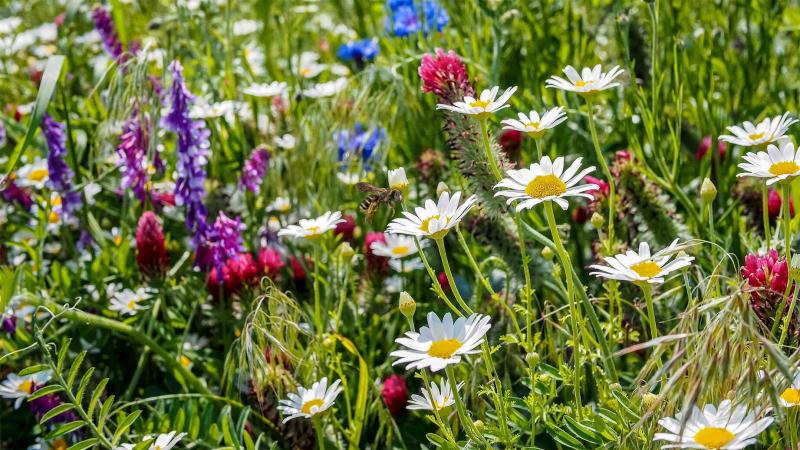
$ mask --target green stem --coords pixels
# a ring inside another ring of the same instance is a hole
[[[587,108],[588,112],[589,126],[594,147],[598,161],[609,185],[609,196],[608,200],[609,210],[608,233],[608,243],[607,247],[609,250],[613,247],[614,237],[615,183],[613,177],[602,153],[597,135],[593,113],[593,105],[590,97],[586,97]]]
[[[323,425],[323,421],[318,415],[313,418],[315,433],[317,440],[318,450],[325,450],[325,443]]]
[[[323,322],[320,301],[319,276],[320,256],[319,247],[315,245],[314,248],[314,280],[313,284],[314,294],[314,319],[316,328],[318,333],[323,333]]]
[[[785,242],[785,252],[787,264],[791,265],[791,237],[792,239],[791,226],[790,201],[791,193],[791,181],[787,180],[783,184],[783,197],[782,201],[783,213],[783,224],[784,229],[783,231]]]
[[[443,239],[435,239],[436,244],[439,251],[442,262],[448,282],[457,302],[466,313],[471,315],[473,312],[471,308],[466,304],[460,294],[451,270],[445,248],[444,247]]]
[[[766,246],[769,250],[770,246],[771,238],[770,234],[771,234],[769,215],[768,200],[768,188],[765,184],[762,193],[762,218],[764,227],[764,231]]]
[[[479,121],[481,129],[482,138],[486,153],[487,158],[489,162],[491,169],[497,181],[499,181],[502,179],[502,175],[498,166],[493,152],[491,146],[488,133],[487,119],[480,119]]]
[[[580,378],[580,370],[581,368],[579,342],[580,338],[578,319],[578,312],[579,308],[575,300],[571,260],[562,242],[558,232],[552,206],[552,202],[544,202],[547,220],[554,243],[565,274],[566,281],[571,323],[573,344],[574,348],[573,355],[574,365],[573,380],[577,415],[579,419],[581,415]],[[603,340],[604,336],[598,336],[598,340]]]
[[[800,283],[798,283],[795,288],[788,312],[784,318],[780,338],[779,337],[778,347],[782,347],[785,341],[790,321],[793,316],[797,297],[800,290]]]
[[[457,389],[458,383],[456,379],[451,365],[447,365],[445,369],[453,394],[459,418],[467,436],[475,442],[486,442],[483,437],[478,431],[471,419],[468,413]]]
[[[650,338],[653,339],[657,338],[659,336],[657,326],[654,309],[654,306],[652,297],[651,286],[645,282],[640,286],[644,294],[646,303],[647,314],[650,331]]]
[[[32,296],[26,296],[25,302],[34,306],[44,306],[53,311],[60,311],[59,316],[85,326],[91,326],[118,332],[128,336],[136,342],[147,347],[162,359],[167,367],[181,376],[189,386],[199,393],[207,395],[213,395],[211,391],[189,370],[182,365],[167,351],[161,347],[151,338],[135,328],[122,322],[88,313],[75,309],[62,310],[62,306],[47,300]]]
[[[526,243],[523,232],[521,213],[515,213],[515,222],[517,227],[518,237],[525,281],[525,286],[523,294],[523,302],[526,306],[526,341],[529,351],[533,351],[532,340],[532,329],[533,307],[532,297],[533,289],[529,266],[529,259],[527,253]]]
[[[463,316],[463,313],[457,308],[452,303],[442,289],[437,277],[429,263],[423,251],[418,239],[415,236],[415,244],[422,261],[432,281],[434,290],[437,294],[446,304],[451,310],[459,316]]]
[[[533,138],[533,139],[535,143],[535,147],[537,152],[537,156],[539,160],[541,160],[543,156],[542,150],[541,147],[540,138]]]

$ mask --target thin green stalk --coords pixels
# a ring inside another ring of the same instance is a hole
[[[491,169],[496,179],[499,181],[503,178],[499,168],[493,152],[491,146],[488,133],[487,119],[480,119],[479,121],[481,130],[482,138],[486,153],[487,158],[490,164]]]
[[[476,442],[481,442],[485,443],[485,439],[475,426],[469,415],[457,389],[458,383],[453,372],[452,365],[448,365],[445,369],[449,382],[451,386],[458,414],[461,424],[469,438]]]
[[[313,418],[315,433],[317,440],[318,450],[325,450],[325,443],[323,426],[324,426],[322,419],[316,414]]]
[[[602,153],[597,135],[593,113],[593,104],[590,96],[585,97],[587,106],[589,127],[597,158],[609,186],[609,197],[608,201],[609,209],[608,234],[608,243],[607,247],[609,250],[613,246],[614,238],[615,182],[613,177]]]
[[[314,280],[313,284],[314,294],[314,320],[317,332],[322,334],[323,330],[323,322],[321,310],[320,299],[319,276],[320,257],[319,246],[315,245],[314,248]]]
[[[794,315],[794,311],[797,297],[800,292],[800,283],[797,283],[794,292],[790,305],[788,313],[784,316],[782,328],[780,337],[778,343],[778,347],[782,347],[784,343],[787,336],[787,333],[791,319]]]
[[[460,294],[451,270],[445,248],[444,247],[443,239],[435,239],[436,244],[439,251],[442,262],[448,282],[457,302],[467,314],[473,314],[472,310],[465,302]]]
[[[659,335],[655,316],[654,307],[652,296],[652,291],[651,286],[646,282],[640,285],[645,297],[648,321],[650,330],[650,338],[653,339],[657,338]]]
[[[770,237],[771,232],[770,225],[768,203],[768,188],[765,184],[762,191],[762,219],[764,227],[764,231],[766,246],[768,250],[770,248],[771,236]]]
[[[551,202],[544,202],[546,217],[555,246],[564,271],[567,285],[567,290],[570,313],[570,319],[572,331],[572,336],[574,348],[573,354],[574,366],[573,376],[574,392],[577,415],[579,419],[581,415],[580,376],[580,372],[581,366],[579,344],[580,336],[578,320],[578,311],[579,307],[575,300],[571,261],[558,232]],[[598,336],[598,339],[603,339],[603,336]]]
[[[442,289],[435,273],[429,263],[423,251],[418,239],[415,236],[415,244],[422,261],[432,281],[434,290],[437,294],[456,315],[463,316],[463,313],[456,307],[452,303]]]
[[[541,160],[543,156],[542,150],[541,147],[540,138],[533,138],[533,139],[535,143],[535,147],[537,152],[537,156],[539,160]]]
[[[515,213],[515,221],[517,228],[525,282],[525,289],[523,295],[523,301],[526,306],[526,341],[529,351],[533,351],[532,342],[532,328],[533,308],[532,295],[533,289],[529,266],[529,259],[527,253],[526,243],[523,232],[521,213]]]

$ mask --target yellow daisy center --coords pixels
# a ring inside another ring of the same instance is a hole
[[[41,181],[48,176],[49,173],[47,169],[43,168],[41,169],[37,169],[31,170],[31,171],[28,176],[29,180],[37,182]]]
[[[57,212],[53,211],[51,211],[48,217],[48,219],[49,223],[53,224],[58,222],[59,220],[59,215]]]
[[[481,100],[479,99],[474,101],[469,104],[470,107],[477,107],[485,109],[490,103],[490,101],[488,100]]]
[[[538,129],[540,125],[540,122],[536,121],[537,122],[530,122],[526,124],[525,123],[526,127],[535,128],[533,129]]]
[[[311,69],[306,67],[307,68],[302,68],[300,69],[300,73],[301,75],[306,77],[310,75],[311,73]]]
[[[724,428],[710,427],[706,427],[695,433],[694,440],[698,443],[708,449],[720,449],[734,439],[736,435]]]
[[[60,196],[56,196],[51,200],[51,204],[57,206],[62,205],[62,199]]]
[[[785,390],[781,393],[780,398],[784,400],[787,403],[791,405],[796,405],[800,404],[800,390],[790,387]]]
[[[749,139],[754,141],[763,138],[765,135],[764,131],[760,133],[753,133],[748,135]]]
[[[321,407],[324,403],[325,402],[321,399],[313,399],[303,403],[301,407],[301,411],[306,414],[311,414],[311,411],[313,407],[317,407],[317,408]]]
[[[184,367],[188,368],[191,364],[191,360],[187,357],[185,355],[181,355],[180,358],[180,364]]]
[[[649,278],[655,277],[660,274],[662,270],[659,265],[652,261],[645,261],[633,265],[629,268],[642,277]]]
[[[18,387],[19,391],[29,394],[33,392],[34,385],[33,381],[29,380],[27,380],[23,382]]]
[[[68,446],[67,442],[63,439],[59,438],[51,442],[50,446],[52,450],[65,450],[69,447]]]
[[[793,174],[800,170],[800,165],[799,165],[793,161],[783,161],[781,162],[775,163],[770,166],[769,171],[772,174],[776,176]]]
[[[116,246],[122,245],[121,244],[123,239],[121,235],[116,235],[113,237],[113,241]]]
[[[449,401],[449,397],[446,396],[442,398],[442,402],[440,403],[435,400],[436,399],[432,400],[432,405],[436,411],[438,411],[442,409]]]
[[[136,310],[136,306],[137,304],[135,298],[134,300],[130,300],[127,304],[127,307],[131,310]]]
[[[393,248],[392,247],[391,253],[395,255],[403,255],[407,253],[410,249],[409,247],[400,245]]]
[[[431,221],[435,219],[439,219],[440,215],[438,214],[433,216],[432,216],[422,221],[420,228],[423,232],[428,233],[429,233],[429,226]]]
[[[587,85],[593,84],[596,81],[594,80],[579,80],[575,82],[575,86],[579,87],[583,87]]]
[[[566,184],[558,177],[552,174],[546,175],[539,175],[529,182],[525,190],[526,194],[533,198],[542,198],[552,196],[559,196],[567,190]]]
[[[433,341],[427,353],[432,357],[443,358],[450,358],[457,350],[461,348],[462,344],[458,339],[445,339],[443,340]]]

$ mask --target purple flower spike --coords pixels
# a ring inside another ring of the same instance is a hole
[[[98,5],[92,10],[92,17],[95,24],[95,28],[100,35],[105,49],[112,59],[117,61],[121,59],[123,52],[123,46],[119,39],[111,16],[106,9]]]
[[[249,159],[245,162],[239,184],[255,194],[259,194],[261,183],[269,165],[270,155],[268,150],[263,147],[257,147],[251,154]]]
[[[146,187],[147,177],[147,168],[148,164],[146,159],[147,145],[147,141],[136,110],[133,115],[124,125],[124,131],[120,138],[120,142],[117,148],[117,165],[122,169],[123,173],[120,187],[124,190],[127,189],[132,189],[137,198],[140,202],[144,203],[146,198],[147,191]]]
[[[45,114],[42,119],[41,128],[46,140],[49,150],[47,158],[48,168],[49,173],[48,180],[48,187],[53,190],[59,193],[61,197],[61,204],[62,210],[67,216],[71,215],[81,206],[82,200],[79,192],[72,190],[72,179],[74,174],[65,160],[67,152],[66,143],[65,128],[64,124],[58,122],[52,118],[49,114]]]

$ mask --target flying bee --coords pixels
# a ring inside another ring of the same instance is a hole
[[[359,207],[360,211],[365,214],[368,221],[371,221],[377,208],[382,204],[386,204],[391,210],[392,216],[394,213],[394,208],[393,203],[399,203],[403,201],[402,193],[399,189],[393,188],[381,188],[365,182],[359,182],[356,185],[359,190],[368,194],[360,204]]]

